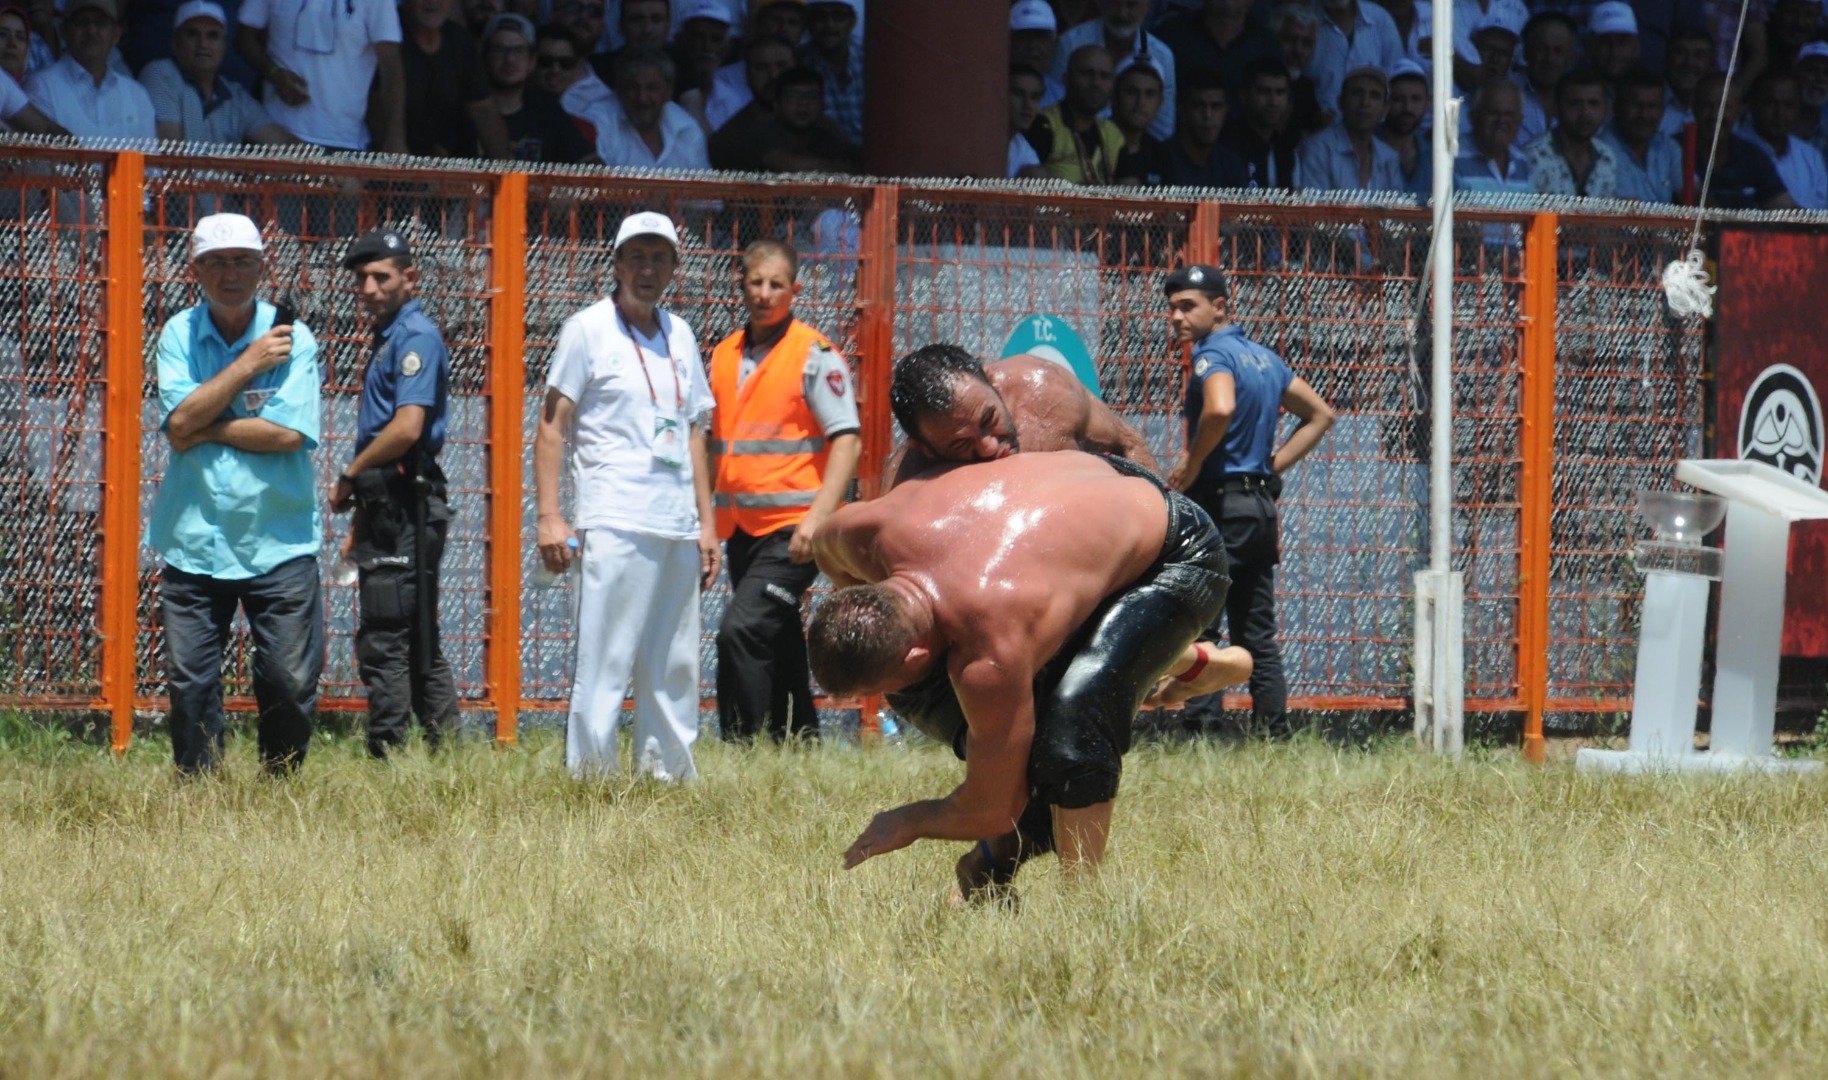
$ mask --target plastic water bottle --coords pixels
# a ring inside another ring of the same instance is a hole
[[[545,588],[556,587],[570,575],[570,569],[563,573],[556,573],[550,570],[543,559],[537,560],[533,579],[538,587]],[[576,535],[566,538],[570,559],[569,567],[574,568],[578,565],[580,545]]]
[[[330,573],[330,581],[333,586],[342,587],[353,587],[359,582],[359,568],[347,552],[342,553],[332,567]]]

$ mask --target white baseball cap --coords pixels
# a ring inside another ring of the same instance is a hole
[[[1795,62],[1800,65],[1804,60],[1815,59],[1823,59],[1828,60],[1828,44],[1820,41],[1812,41],[1800,47]]]
[[[1047,0],[1017,0],[1011,8],[1009,29],[1013,32],[1030,31],[1046,31],[1050,33],[1057,33],[1058,25],[1055,13]]]
[[[232,213],[219,213],[206,216],[198,221],[193,233],[190,258],[193,262],[210,253],[225,250],[250,251],[263,254],[264,248],[260,231],[253,221],[244,215]]]
[[[680,6],[680,24],[695,19],[706,19],[722,23],[727,26],[733,25],[733,20],[729,9],[724,0],[686,0]]]
[[[618,230],[614,247],[618,249],[628,240],[644,236],[658,236],[670,242],[677,252],[679,245],[678,234],[672,221],[664,214],[649,211],[632,214],[623,220]]]
[[[1425,80],[1430,80],[1430,73],[1413,60],[1406,58],[1401,58],[1387,72],[1387,79],[1392,82],[1400,78],[1419,78]]]
[[[1509,34],[1515,38],[1521,38],[1525,21],[1519,11],[1495,5],[1492,9],[1473,22],[1469,35],[1476,35],[1487,30],[1499,30]]]
[[[1588,33],[1595,35],[1637,35],[1638,29],[1634,9],[1623,0],[1606,0],[1593,8],[1588,22]]]
[[[223,8],[212,0],[188,0],[177,8],[173,22],[174,29],[182,26],[190,20],[201,17],[211,19],[226,28],[226,18]]]

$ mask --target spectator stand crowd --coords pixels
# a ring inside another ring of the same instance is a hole
[[[861,168],[864,114],[864,0],[134,0],[27,0],[0,8],[0,127],[91,141],[158,138],[204,144],[302,144],[326,150],[666,169],[851,173]],[[1008,175],[1083,183],[1429,194],[1431,10],[1427,0],[1014,0],[1009,7]],[[1828,209],[1828,34],[1821,0],[1454,0],[1453,78],[1464,102],[1458,187],[1693,203],[1708,165],[1710,118],[1726,113],[1710,206]]]

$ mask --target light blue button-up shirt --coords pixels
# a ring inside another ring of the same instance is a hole
[[[1674,140],[1659,133],[1653,135],[1647,147],[1645,160],[1641,165],[1621,140],[1612,126],[1608,125],[1598,136],[1614,150],[1618,168],[1616,197],[1656,203],[1673,203],[1682,185],[1682,149]]]
[[[1296,188],[1319,190],[1357,190],[1401,192],[1407,190],[1397,152],[1374,136],[1370,139],[1372,158],[1368,183],[1360,183],[1359,162],[1350,137],[1342,125],[1336,124],[1304,139],[1296,151],[1294,178]]]
[[[147,541],[169,565],[183,572],[230,580],[255,578],[294,558],[317,555],[322,534],[310,453],[321,436],[321,401],[317,343],[307,327],[294,323],[291,359],[252,379],[220,417],[226,419],[257,417],[301,433],[305,441],[298,451],[257,454],[210,441],[172,454],[154,501]],[[234,342],[224,342],[204,303],[175,315],[162,328],[156,349],[161,431],[175,408],[207,381],[228,367],[254,340],[271,329],[276,313],[272,304],[259,302],[249,328]]]

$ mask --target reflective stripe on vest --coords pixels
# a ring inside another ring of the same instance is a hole
[[[815,454],[825,448],[825,441],[823,436],[800,440],[737,440],[728,443],[720,439],[711,441],[710,445],[712,452],[719,454],[747,455]]]
[[[756,509],[768,509],[812,506],[818,491],[814,490],[764,493],[717,493],[714,498],[715,506],[723,508]]]

